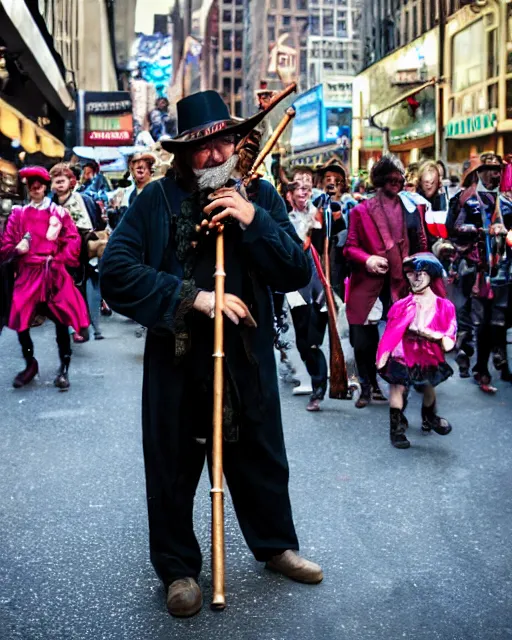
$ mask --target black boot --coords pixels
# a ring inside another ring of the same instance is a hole
[[[470,371],[469,373],[470,366],[470,359],[468,355],[463,351],[459,351],[459,352],[455,359],[457,364],[459,368],[459,376],[462,378],[470,378]]]
[[[54,385],[61,391],[66,391],[69,389],[70,385],[68,374],[69,367],[70,361],[71,356],[68,355],[61,358],[61,365],[58,373],[54,381]]]
[[[410,443],[405,436],[405,432],[408,426],[408,422],[404,415],[402,410],[395,408],[390,408],[390,441],[393,446],[400,449],[405,449],[410,447]]]
[[[427,433],[433,430],[440,435],[446,435],[450,433],[452,429],[452,427],[448,421],[441,417],[437,416],[435,404],[429,407],[422,406],[422,431]]]
[[[17,374],[13,381],[13,388],[21,388],[25,386],[31,382],[38,372],[38,364],[37,360],[33,356],[33,352],[29,353],[24,353],[26,364],[26,368],[22,371]]]
[[[370,404],[371,399],[372,389],[370,384],[362,383],[361,386],[361,391],[358,399],[355,404],[356,408],[364,408]]]

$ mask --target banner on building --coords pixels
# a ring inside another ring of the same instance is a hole
[[[296,110],[296,114],[292,126],[291,147],[297,151],[308,149],[327,144],[336,144],[345,149],[350,146],[352,113],[351,105],[348,101],[344,103],[340,101],[326,102],[324,95],[324,85],[318,85],[298,97],[293,104]]]
[[[80,91],[77,111],[79,135],[79,144],[83,146],[128,146],[133,144],[133,126],[132,103],[129,92],[100,92]]]

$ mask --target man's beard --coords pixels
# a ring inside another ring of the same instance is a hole
[[[234,154],[224,163],[218,166],[204,169],[194,169],[193,171],[196,178],[197,187],[200,192],[209,189],[215,190],[225,185],[234,172],[238,162],[238,155]]]

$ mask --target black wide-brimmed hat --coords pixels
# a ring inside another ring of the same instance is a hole
[[[247,119],[243,120],[232,117],[220,94],[212,90],[208,90],[190,95],[177,102],[178,135],[174,138],[169,140],[161,140],[162,148],[172,153],[188,148],[192,145],[200,144],[220,135],[235,135],[243,137],[258,125],[273,107],[276,106],[277,102]]]

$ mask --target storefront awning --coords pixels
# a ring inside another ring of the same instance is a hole
[[[29,119],[0,98],[0,133],[12,140],[19,140],[22,147],[27,153],[32,154],[39,152],[50,158],[62,158],[65,154],[65,146],[55,137],[47,131]]]
[[[434,135],[430,135],[422,138],[411,140],[405,141],[401,143],[395,145],[391,144],[389,148],[391,152],[402,152],[409,151],[413,149],[423,149],[427,148],[434,147],[435,143],[435,139]]]

